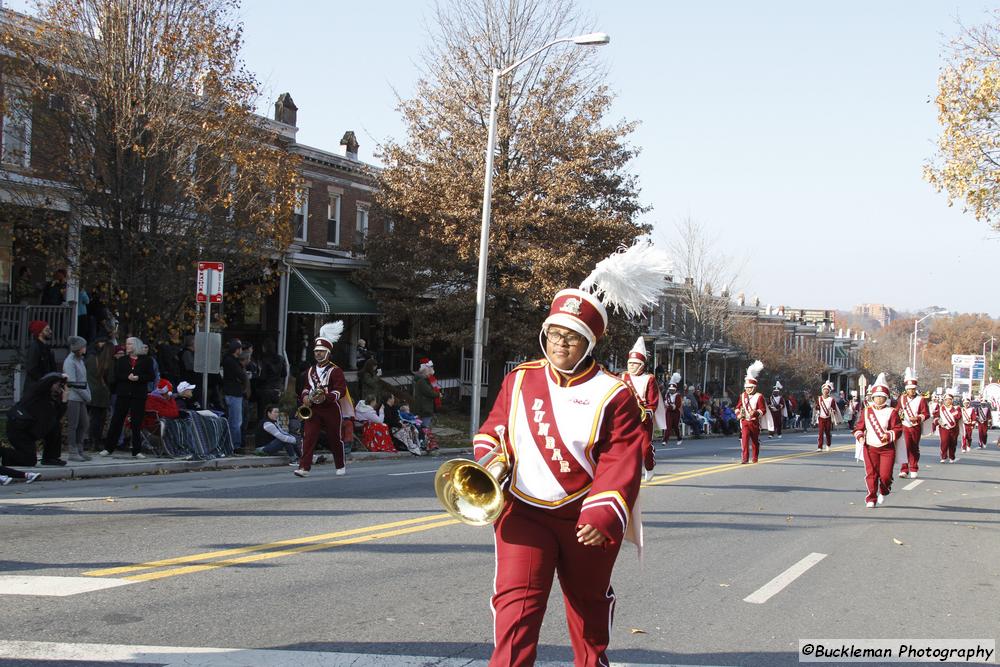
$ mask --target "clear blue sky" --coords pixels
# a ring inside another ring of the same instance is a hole
[[[848,308],[862,302],[886,303],[906,310],[932,305],[1000,316],[1000,299],[985,290],[993,285],[1000,240],[958,207],[952,208],[921,179],[922,164],[933,154],[938,130],[933,99],[944,42],[957,32],[956,16],[969,25],[983,21],[992,4],[981,0],[894,0],[786,1],[580,0],[580,7],[613,41],[599,52],[617,97],[613,116],[642,121],[633,141],[644,150],[634,166],[651,212],[648,219],[665,235],[685,215],[700,221],[726,255],[749,258],[741,280],[747,295],[778,306]],[[300,142],[334,151],[345,129],[357,132],[363,158],[371,161],[377,142],[403,134],[393,90],[406,97],[413,89],[421,49],[426,45],[431,0],[381,0],[354,3],[307,0],[244,0],[245,61],[264,83],[269,101],[287,90],[299,106]]]

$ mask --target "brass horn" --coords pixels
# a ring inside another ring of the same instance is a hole
[[[302,421],[308,420],[312,418],[313,412],[309,406],[305,405],[301,405],[297,410],[295,414],[298,419]]]
[[[503,445],[503,427],[496,427],[502,443],[477,461],[465,459],[453,459],[442,464],[435,475],[434,486],[438,500],[449,514],[460,521],[469,525],[480,526],[492,523],[500,516],[506,504],[506,500],[502,486],[509,474],[508,460]]]

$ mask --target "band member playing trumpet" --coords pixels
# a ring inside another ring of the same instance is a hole
[[[979,448],[986,448],[987,442],[987,433],[992,421],[992,414],[990,405],[985,396],[980,395],[976,412],[976,419],[978,431],[978,440]]]
[[[904,374],[904,394],[898,398],[898,410],[902,425],[902,432],[906,449],[906,458],[900,461],[901,465],[899,477],[917,478],[918,474],[920,454],[919,445],[921,437],[926,429],[930,427],[929,421],[931,416],[927,401],[918,392],[918,380],[911,368],[907,367]]]
[[[949,462],[956,463],[956,453],[961,417],[961,408],[953,403],[958,390],[953,387],[945,392],[943,401],[938,412],[937,421],[937,429],[940,437],[941,463]]]
[[[855,457],[863,460],[865,465],[867,490],[866,507],[871,508],[881,505],[891,489],[896,453],[896,449],[893,445],[903,431],[898,412],[888,405],[889,391],[884,373],[880,373],[870,389],[871,405],[863,409],[855,424],[853,433],[857,444]]]
[[[629,353],[627,364],[627,371],[621,378],[633,391],[644,416],[645,424],[648,434],[643,450],[644,481],[649,481],[654,477],[655,458],[652,440],[654,428],[665,429],[666,423],[663,403],[656,378],[646,371],[647,355],[644,338],[640,336]]]
[[[669,265],[663,258],[652,264],[647,254],[640,263],[631,256],[638,246],[603,261],[579,289],[566,289],[556,293],[538,336],[544,358],[519,365],[504,379],[497,400],[473,441],[477,461],[502,444],[496,435],[503,431],[511,467],[507,480],[509,501],[494,524],[496,563],[493,601],[495,646],[490,667],[534,665],[539,633],[555,573],[563,590],[570,637],[576,665],[606,665],[615,596],[609,580],[622,542],[626,537],[641,544],[641,520],[637,506],[644,447],[650,435],[634,395],[622,381],[602,369],[591,356],[596,343],[606,332],[608,321],[605,305],[586,288],[592,284],[607,304],[634,314],[653,299]],[[610,288],[601,269],[620,275],[638,269],[622,287]],[[649,293],[636,293],[629,285],[650,285]]]
[[[829,451],[832,441],[832,425],[842,423],[842,416],[835,398],[831,395],[834,385],[828,380],[822,385],[821,394],[816,400],[816,408],[814,412],[818,429],[818,443],[817,450]]]
[[[299,465],[294,474],[300,477],[308,476],[312,465],[314,449],[321,430],[325,430],[328,445],[334,457],[337,476],[346,473],[345,455],[342,437],[342,417],[354,415],[343,370],[331,361],[331,355],[334,345],[339,339],[343,330],[343,321],[322,325],[314,346],[314,357],[317,363],[307,370],[305,385],[300,395],[301,404],[308,409],[309,418],[304,421],[303,450]]]
[[[741,395],[737,407],[737,413],[741,427],[741,464],[747,464],[750,460],[750,450],[752,445],[752,463],[758,463],[760,446],[759,442],[761,429],[773,430],[770,412],[762,395],[756,392],[758,375],[763,368],[763,363],[758,360],[748,367],[745,379],[744,391]]]
[[[963,399],[961,411],[961,439],[962,437],[961,449],[964,453],[971,451],[972,445],[973,431],[976,420],[976,416],[975,409],[972,407],[970,395],[966,394]]]

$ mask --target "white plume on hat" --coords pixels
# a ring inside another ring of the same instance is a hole
[[[321,326],[319,334],[316,339],[314,349],[324,349],[330,351],[333,349],[333,345],[340,339],[344,329],[344,325],[343,321],[339,320],[334,322],[325,324]]]
[[[776,380],[774,387],[774,391],[779,391],[783,389],[783,387],[780,381]]]
[[[671,377],[669,381],[669,385],[677,386],[681,380],[681,376],[679,372],[674,372]]]
[[[945,395],[947,396],[949,395],[953,397],[953,398],[958,396],[959,392],[957,388],[957,387],[952,386],[954,387],[950,387],[945,391]]]
[[[834,385],[830,379],[827,379],[821,386],[821,388],[828,387],[829,387],[831,391],[834,389]],[[881,377],[885,374],[883,374],[879,376]]]
[[[904,374],[904,385],[906,388],[915,387],[917,386],[917,381],[918,379],[910,367],[906,367]]]
[[[764,366],[762,361],[756,359],[747,369],[747,374],[745,378],[745,386],[749,385],[756,386],[758,377]]]
[[[638,242],[628,248],[622,248],[597,264],[592,272],[580,285],[581,290],[589,291],[601,301],[605,307],[616,312],[622,311],[627,317],[639,317],[645,306],[655,304],[662,291],[664,278],[672,272],[672,263],[664,252],[645,242]]]

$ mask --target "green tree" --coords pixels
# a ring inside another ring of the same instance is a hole
[[[423,77],[418,81],[415,96],[398,105],[408,132],[404,141],[386,143],[380,155],[385,167],[378,176],[377,208],[395,222],[392,234],[371,237],[367,250],[371,266],[366,279],[375,287],[394,285],[380,297],[389,320],[413,323],[406,344],[427,345],[438,339],[457,347],[472,345],[491,70],[505,67],[554,38],[585,32],[570,0],[478,0],[472,3],[455,0],[438,5]],[[607,121],[612,98],[587,49],[555,49],[519,68],[500,82],[486,313],[489,323],[486,357],[491,361],[490,394],[498,387],[504,360],[539,354],[537,335],[547,307],[556,290],[578,285],[600,259],[648,231],[637,219],[643,211],[635,176],[628,170],[637,151],[627,143],[635,123]],[[611,329],[624,332],[618,321]]]

